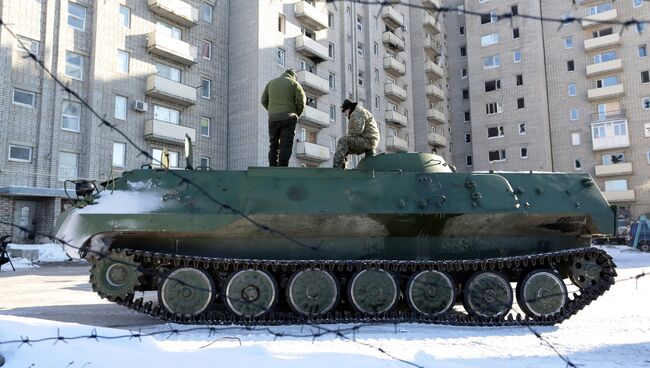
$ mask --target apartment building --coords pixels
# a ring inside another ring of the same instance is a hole
[[[447,14],[451,86],[460,86],[461,95],[451,87],[452,159],[460,170],[538,170],[568,172],[585,172],[592,175],[608,200],[619,206],[621,213],[633,219],[650,211],[650,91],[648,52],[650,33],[641,25],[622,29],[621,25],[596,22],[650,18],[650,5],[642,0],[610,1],[601,0],[525,2],[517,1],[480,0],[476,1],[450,1],[451,6],[485,15]],[[587,18],[581,22],[550,23],[516,17],[511,20],[497,21],[497,14],[523,14],[558,19]]]

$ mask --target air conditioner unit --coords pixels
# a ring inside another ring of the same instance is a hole
[[[136,111],[145,112],[148,110],[148,105],[145,101],[139,100],[134,100],[133,107]]]

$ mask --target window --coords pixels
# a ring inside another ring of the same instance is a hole
[[[575,70],[575,65],[574,60],[570,60],[568,61],[567,62],[567,71],[571,72]]]
[[[520,158],[525,159],[529,158],[528,157],[528,152],[526,147],[522,147],[521,149],[520,147]]]
[[[459,29],[459,34],[460,36],[464,36],[465,34],[465,28],[464,26],[460,26]]]
[[[650,97],[646,97],[642,98],[642,108],[645,110],[650,110]]]
[[[374,70],[374,80],[375,84],[378,84],[379,82],[379,70],[380,69],[376,68]]]
[[[316,65],[311,62],[304,60],[300,60],[300,71],[305,70],[311,73],[316,74]]]
[[[639,22],[635,24],[635,28],[637,32],[638,33],[640,34],[644,32],[645,30],[645,23],[641,22]]]
[[[130,8],[127,7],[122,5],[119,5],[119,13],[120,23],[123,27],[128,28],[130,28],[131,24],[131,12]]]
[[[33,151],[32,147],[27,146],[15,145],[9,145],[9,161],[26,162],[32,162],[32,151]]]
[[[467,155],[465,158],[465,162],[467,167],[472,166],[473,162],[472,163],[473,159],[471,155]]]
[[[285,15],[281,14],[278,14],[278,32],[283,33],[287,32],[286,31],[286,20]]]
[[[123,143],[114,142],[113,145],[112,166],[117,167],[121,167],[119,168],[125,167],[126,153],[126,145],[127,144]]]
[[[502,89],[501,88],[500,78],[496,80],[486,81],[485,84],[485,92],[489,92]]]
[[[213,6],[209,4],[205,3],[204,2],[201,6],[201,16],[203,20],[209,23],[212,23],[213,17]]]
[[[377,31],[379,30],[378,19],[376,16],[373,16],[373,20],[374,30]]]
[[[200,161],[199,166],[202,168],[209,168],[210,166],[210,159],[211,158],[202,156],[201,158],[200,156]]]
[[[512,7],[511,5],[511,14],[514,15],[518,15],[518,7],[517,5],[513,5]]]
[[[180,111],[171,108],[163,107],[165,106],[154,105],[154,119],[172,124],[179,125],[180,121]]]
[[[486,35],[481,37],[481,46],[483,47],[488,46],[494,44],[498,44],[499,42],[499,37],[498,33],[494,33],[492,34]]]
[[[467,69],[468,68],[465,67],[461,68],[461,77],[462,79],[467,78],[468,74]]]
[[[496,68],[500,66],[500,59],[499,55],[494,55],[483,59],[483,69],[489,69]]]
[[[75,3],[69,2],[68,5],[68,25],[75,29],[80,31],[84,31],[85,29],[86,12],[86,8]]]
[[[203,58],[209,60],[211,60],[212,56],[212,42],[206,40],[202,40],[202,49],[201,53]]]
[[[464,13],[464,5],[458,5],[457,8],[457,12],[456,10],[457,15],[463,15]]]
[[[650,81],[650,75],[649,71],[646,70],[641,72],[641,83],[649,83]]]
[[[211,80],[203,78],[201,80],[201,97],[208,99],[212,98],[211,97]]]
[[[485,24],[492,23],[497,21],[497,13],[498,12],[494,11],[489,12],[491,13],[481,14],[481,24]]]
[[[647,161],[649,165],[650,163],[650,150],[648,151],[647,152]]]
[[[365,85],[364,84],[365,75],[364,71],[360,70],[358,72],[358,84],[361,86]]]
[[[83,80],[83,56],[72,52],[66,51],[66,58],[65,75],[70,78],[79,80]]]
[[[562,19],[562,25],[565,26],[569,25],[573,20],[573,16],[571,12],[567,12],[563,14]]]
[[[577,108],[571,108],[570,111],[570,120],[573,121],[577,121],[579,118],[579,113]]]
[[[334,24],[334,14],[330,12],[328,12],[328,27],[332,27]]]
[[[81,131],[80,130],[80,121],[81,105],[80,103],[64,100],[63,103],[61,129],[77,132]]]
[[[329,76],[329,89],[331,90],[335,90],[336,88],[336,78],[335,74],[330,73]]]
[[[642,46],[638,46],[638,54],[640,58],[644,58],[647,57],[647,50],[646,45],[640,45]]]
[[[464,100],[468,100],[469,98],[469,89],[462,89],[462,96]]]
[[[571,36],[569,37],[564,38],[564,41],[565,49],[569,49],[573,48],[573,39]]]
[[[161,33],[170,37],[180,40],[181,38],[181,30],[178,28],[163,22],[157,20],[156,25],[156,30]]]
[[[38,55],[39,47],[39,42],[26,37],[21,36],[17,36],[16,46],[19,51],[22,52],[26,52],[25,48],[31,53],[35,55]]]
[[[519,86],[524,84],[523,81],[523,75],[521,74],[517,75],[516,76],[516,85]]]
[[[126,120],[127,110],[127,97],[116,95],[115,97],[114,118],[120,120]]]
[[[517,108],[520,109],[524,109],[525,107],[525,105],[524,98],[518,98],[517,101]]]
[[[610,51],[594,55],[593,58],[593,63],[598,63],[605,62],[613,60],[617,58],[617,55],[615,50],[611,50],[613,51]]]
[[[513,53],[513,61],[514,63],[518,63],[521,62],[521,51],[518,50]]]
[[[464,122],[470,122],[470,111],[465,111],[464,114]]]
[[[356,24],[357,30],[362,31],[363,31],[363,17],[358,15],[357,14],[356,20]]]
[[[489,158],[489,162],[492,162],[505,161],[506,157],[506,151],[502,149],[503,150],[499,150],[489,151],[488,158]]]
[[[374,105],[375,109],[380,109],[380,98],[379,96],[375,96],[374,99]]]
[[[618,76],[611,76],[609,77],[608,77],[596,80],[596,87],[599,88],[603,88],[620,84],[620,81]]]
[[[376,55],[377,57],[379,50],[379,46],[377,42],[374,42],[373,45],[373,51],[374,55]]]
[[[604,2],[590,7],[589,12],[590,15],[595,15],[603,12],[608,11],[613,9],[612,4],[608,2]]]
[[[210,127],[211,119],[207,117],[201,117],[200,120],[200,135],[204,137],[209,137],[210,135]]]
[[[616,153],[612,153],[604,154],[602,157],[602,164],[605,165],[612,165],[626,162],[625,158],[625,154],[622,152],[614,152]]]
[[[17,89],[13,89],[12,100],[13,104],[34,108],[35,104],[36,97],[35,93],[23,90]]]
[[[329,108],[329,118],[332,122],[336,121],[336,106],[334,105],[330,105]]]
[[[644,126],[644,136],[648,138],[650,138],[650,123],[645,123]]]
[[[494,102],[486,104],[486,114],[488,115],[500,113],[502,112],[502,103],[500,102]]]
[[[571,141],[573,146],[577,146],[581,144],[581,142],[580,133],[572,133],[571,137]]]
[[[518,131],[519,135],[525,135],[526,133],[526,124],[524,123],[519,123],[518,126]]]
[[[328,46],[328,56],[330,59],[334,59],[335,57],[335,46],[334,44],[330,42]]]
[[[466,56],[466,47],[464,46],[460,48],[460,56]]]
[[[632,0],[633,6],[634,7],[639,7],[643,4],[643,0]]]
[[[609,35],[613,34],[613,28],[606,28],[602,29],[596,30],[592,32],[592,37],[595,38],[603,37]]]
[[[576,90],[576,84],[569,84],[568,87],[568,95],[571,96],[576,96],[577,91]]]
[[[364,57],[364,45],[362,43],[358,43],[357,48],[357,52],[360,57]]]
[[[67,180],[73,180],[78,178],[77,166],[78,160],[78,154],[69,152],[59,152],[58,171],[58,178],[60,181]]]
[[[487,130],[488,138],[496,138],[503,137],[504,135],[504,126],[498,126],[494,127],[488,127]]]
[[[277,56],[276,60],[279,65],[283,67],[285,67],[285,54],[286,56],[285,50],[281,49],[278,49],[276,55]]]
[[[180,82],[181,78],[181,70],[177,68],[169,66],[165,64],[160,63],[156,63],[156,74],[161,77],[177,82]]]
[[[520,36],[519,28],[514,28],[513,31],[513,39],[518,39]]]
[[[306,96],[306,105],[315,108],[317,108],[317,98],[313,96],[307,95]]]
[[[581,170],[581,163],[580,159],[575,159],[574,162],[574,169],[577,170]]]
[[[615,180],[605,181],[605,191],[609,192],[614,191],[624,191],[628,190],[627,181],[626,179],[617,179],[619,180]]]
[[[467,144],[471,143],[471,133],[465,133],[465,143]]]
[[[160,167],[163,161],[163,150],[159,149],[152,149],[152,155],[153,159],[151,164],[156,167]],[[170,168],[178,168],[178,159],[179,155],[178,152],[172,151],[168,151],[169,165]]]
[[[128,52],[120,50],[118,50],[117,55],[117,71],[124,74],[128,74],[129,72],[129,62],[130,56]]]

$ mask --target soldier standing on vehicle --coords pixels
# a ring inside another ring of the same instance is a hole
[[[287,69],[280,77],[270,80],[266,86],[262,95],[261,102],[264,107],[268,112],[269,134],[270,144],[268,156],[270,166],[287,166],[292,153],[292,149],[295,132],[295,127],[299,117],[303,112],[306,102],[306,96],[300,84],[296,79],[296,72],[292,69]]]
[[[340,139],[339,139],[333,161],[333,167],[338,168],[345,169],[349,154],[360,154],[364,153],[366,157],[375,155],[375,150],[378,145],[380,137],[379,129],[375,120],[371,113],[363,107],[357,106],[357,102],[346,99],[341,106],[342,113],[348,117],[348,134]]]

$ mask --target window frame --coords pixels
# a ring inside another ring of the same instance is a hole
[[[202,39],[201,48],[201,55],[203,59],[208,60],[212,60],[213,45],[212,41],[206,40],[207,39]],[[208,47],[208,55],[206,56],[204,52],[206,44]]]
[[[119,49],[117,51],[117,66],[116,71],[119,73],[128,75],[130,71],[130,53],[126,51]],[[122,67],[125,66],[126,70],[122,70],[121,67]],[[122,59],[125,55],[126,59]]]
[[[498,149],[496,150],[488,151],[488,162],[491,163],[502,162],[506,161],[506,150],[504,149]],[[499,158],[495,160],[493,160],[490,158],[490,154],[492,153],[495,152],[498,154]]]
[[[564,45],[565,49],[571,49],[574,47],[573,38],[572,36],[567,36],[569,37],[564,37]]]
[[[214,19],[214,6],[208,3],[202,3],[201,8],[201,20],[202,20],[208,23],[212,24]],[[208,20],[205,16],[206,12],[204,11],[209,8],[209,18]]]
[[[570,83],[572,84],[568,84],[567,87],[568,96],[573,97],[577,96],[577,85],[574,83]]]
[[[113,142],[112,157],[112,167],[123,168],[127,167],[126,166],[126,151],[127,147],[126,143],[120,142]],[[116,164],[116,154],[115,156],[116,150],[116,146],[120,146],[124,148],[122,148],[121,157],[121,162]]]
[[[64,151],[59,151],[57,159],[57,180],[60,181],[70,180],[74,180],[78,179],[79,175],[79,160],[80,154],[76,152]],[[74,157],[75,161],[74,170],[75,172],[73,176],[62,175],[62,170],[71,169],[71,166],[62,166],[62,156],[67,154],[72,155],[69,157]]]
[[[574,107],[573,107],[569,109],[570,115],[570,121],[578,121],[579,119],[579,112],[578,108]],[[575,112],[575,120],[573,117],[573,112]]]
[[[23,53],[27,53],[27,51],[23,48],[23,44],[27,49],[27,43],[29,43],[29,49],[28,47],[29,52],[35,55],[39,55],[40,45],[40,41],[35,40],[25,36],[19,35],[17,35],[16,40],[16,48],[19,52]],[[34,51],[34,45],[36,45],[36,49]]]
[[[208,117],[201,116],[199,120],[199,132],[201,137],[204,137],[208,138],[210,137],[211,129],[211,121],[212,119]],[[207,134],[204,134],[204,128],[207,129]],[[207,126],[204,126],[203,122],[207,122]]]
[[[125,121],[127,120],[128,108],[128,97],[119,95],[116,94],[114,98],[114,119],[119,120]],[[118,114],[118,99],[123,99],[124,103],[123,116],[123,118],[119,117]]]
[[[67,131],[79,133],[80,131],[81,109],[81,103],[76,102],[69,100],[63,100],[63,103],[61,117],[61,129]],[[66,104],[73,104],[78,105],[79,116],[70,115],[65,113],[66,109]],[[77,128],[75,129],[69,128],[64,126],[64,122],[66,118],[71,119],[76,119],[76,124]]]
[[[209,100],[211,100],[212,94],[211,88],[212,82],[212,80],[205,78],[201,77],[201,89],[200,94],[202,99],[203,98]],[[204,95],[205,87],[204,82],[207,82],[207,95]]]
[[[581,136],[579,132],[575,132],[571,133],[571,142],[572,146],[580,146],[581,144]]]
[[[522,60],[522,55],[521,50],[515,50],[513,53],[513,63],[520,63]]]
[[[8,156],[7,160],[13,162],[32,163],[33,161],[33,153],[34,147],[32,146],[25,146],[25,145],[9,143],[8,146]],[[29,150],[29,160],[22,159],[18,158],[15,158],[11,156],[11,149],[12,147],[16,148],[27,149]]]
[[[80,54],[70,51],[66,51],[65,58],[64,75],[69,78],[74,80],[83,81],[84,67],[84,55]],[[80,63],[79,65],[69,64],[69,58],[70,54],[74,55],[79,57]],[[74,76],[69,74],[69,68],[72,70],[79,70],[79,77]]]
[[[74,29],[81,32],[85,32],[85,28],[87,15],[87,11],[86,7],[80,4],[68,0],[67,16],[68,14],[67,20],[67,24]],[[76,7],[83,11],[83,16],[81,17],[75,14],[71,13],[70,9]],[[70,23],[70,18],[81,20],[82,24],[81,28],[77,27],[77,26]]]
[[[25,107],[34,108],[35,108],[36,104],[36,93],[34,92],[29,91],[17,88],[13,88],[12,91],[12,104]],[[32,103],[30,104],[26,104],[21,102],[17,102],[16,99],[16,91],[32,96]]]
[[[119,4],[118,13],[120,17],[120,24],[124,27],[128,29],[132,28],[131,27],[131,9],[123,4]],[[124,11],[122,10],[126,10],[126,14],[122,12]],[[125,21],[126,19],[126,24],[124,23]]]

